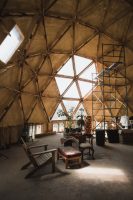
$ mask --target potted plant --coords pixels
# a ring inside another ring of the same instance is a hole
[[[70,133],[72,128],[72,124],[73,116],[72,115],[73,111],[73,107],[70,109],[69,109],[68,113],[65,112],[60,109],[59,109],[57,113],[58,117],[65,116],[66,116],[67,120],[67,126],[65,127],[65,131],[66,133]]]

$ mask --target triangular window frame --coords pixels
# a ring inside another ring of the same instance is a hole
[[[24,40],[24,36],[19,27],[17,26],[19,25],[15,25],[3,41],[0,46],[0,61],[5,64],[9,63],[8,62],[12,57],[16,51],[23,41]]]

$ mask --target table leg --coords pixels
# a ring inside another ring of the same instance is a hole
[[[65,166],[67,170],[68,167],[68,159],[65,159]]]

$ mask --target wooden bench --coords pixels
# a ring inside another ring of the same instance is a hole
[[[61,157],[65,162],[65,168],[68,168],[68,164],[69,166],[70,162],[74,162],[74,164],[78,164],[81,168],[81,152],[75,148],[71,146],[66,146],[62,147],[59,147],[58,150],[58,155],[57,159],[59,160]]]

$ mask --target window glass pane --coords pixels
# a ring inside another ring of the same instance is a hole
[[[53,123],[53,131],[59,132],[58,131],[58,124],[57,123]]]
[[[17,25],[15,25],[13,29],[10,31],[10,35],[7,36],[4,40],[0,46],[0,60],[6,64],[10,59],[13,55],[24,39],[24,37],[21,31]]]
[[[75,83],[73,83],[69,90],[65,93],[64,97],[75,98],[79,98],[79,94]]]
[[[59,74],[63,75],[74,76],[73,66],[72,63],[72,59],[69,59],[67,62],[61,69],[58,73]]]
[[[85,110],[83,105],[81,104],[78,109],[74,116],[74,119],[78,120],[76,119],[78,119],[77,116],[83,115],[84,117],[88,115],[87,114]]]
[[[55,77],[57,84],[59,89],[60,95],[64,92],[70,83],[71,83],[72,79],[64,78],[59,77]]]
[[[75,61],[76,72],[76,76],[78,74],[86,68],[84,67],[86,67],[93,61],[89,59],[88,59],[78,56],[75,55],[74,57]]]
[[[56,110],[53,116],[52,120],[66,120],[66,116],[61,116],[59,115],[60,111],[63,112],[63,110],[61,105],[60,103]]]
[[[81,78],[89,80],[92,80],[92,73],[96,73],[96,70],[94,62],[93,64],[80,75],[80,79]],[[94,74],[93,77],[94,79]]]
[[[64,132],[64,123],[59,123],[59,132]]]
[[[72,111],[74,111],[77,106],[79,102],[80,101],[71,101],[63,100],[63,102],[65,106],[68,113]]]
[[[87,93],[89,93],[91,91],[92,87],[92,83],[88,83],[83,81],[78,81],[81,92],[83,98]]]
[[[36,125],[36,134],[41,134],[42,132],[42,125]]]

